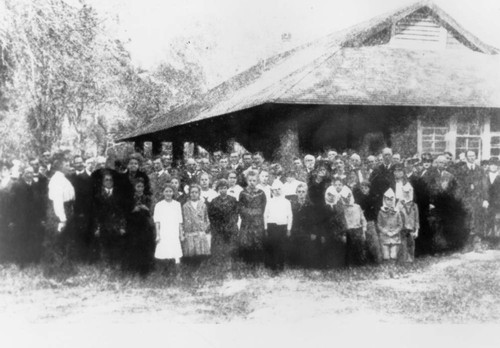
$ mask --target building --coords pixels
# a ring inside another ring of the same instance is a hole
[[[135,141],[139,146],[145,141],[152,141],[157,152],[162,141],[172,141],[175,157],[182,155],[182,142],[194,142],[209,150],[226,149],[228,140],[234,139],[251,151],[262,151],[268,158],[335,148],[339,150],[352,148],[364,154],[376,152],[386,145],[396,147],[405,156],[426,152],[437,154],[446,151],[457,154],[468,149],[476,150],[481,158],[500,155],[500,61],[499,50],[482,42],[430,1],[421,1],[350,28],[274,56],[237,75],[211,90],[202,98],[154,120],[147,126],[125,136],[120,140]]]

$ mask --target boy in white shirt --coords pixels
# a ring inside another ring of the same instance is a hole
[[[283,185],[279,180],[275,180],[271,187],[272,193],[272,197],[269,201],[266,206],[264,217],[267,239],[265,265],[274,271],[280,271],[284,269],[285,255],[285,244],[288,237],[290,237],[292,222],[292,213],[291,204],[289,200],[282,196],[282,191]]]

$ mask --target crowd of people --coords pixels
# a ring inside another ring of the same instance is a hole
[[[0,256],[3,261],[15,262],[22,266],[39,262],[57,266],[78,262],[103,262],[109,266],[145,276],[156,267],[167,270],[175,269],[180,264],[198,264],[208,259],[218,262],[237,260],[256,266],[263,264],[277,273],[286,266],[324,269],[387,262],[413,262],[415,256],[487,245],[497,247],[500,235],[500,179],[497,179],[500,161],[496,158],[478,163],[475,151],[469,151],[454,161],[451,152],[433,156],[428,153],[404,159],[388,147],[379,154],[363,158],[352,151],[341,153],[331,150],[321,155],[307,155],[287,163],[267,163],[261,153],[214,153],[198,158],[190,158],[174,167],[170,154],[164,154],[148,159],[136,153],[123,161],[104,157],[90,158],[46,153],[25,163],[17,160],[1,162],[0,203]]]

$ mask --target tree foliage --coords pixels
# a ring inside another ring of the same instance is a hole
[[[22,152],[31,151],[35,154],[63,145],[73,148],[103,154],[118,135],[136,129],[156,117],[167,117],[170,108],[198,97],[205,89],[205,77],[198,63],[188,58],[185,49],[172,45],[173,58],[160,64],[150,71],[141,70],[132,65],[130,56],[123,43],[110,33],[106,19],[84,1],[56,0],[0,0],[0,122],[0,149],[4,152]]]
[[[76,134],[76,144],[66,144],[80,146],[89,138],[98,138],[100,110],[107,105],[116,103],[116,92],[121,73],[129,67],[130,59],[121,42],[108,36],[102,21],[94,9],[82,2],[76,6],[70,5],[62,0],[18,1],[5,0],[2,4],[2,27],[0,39],[2,50],[9,57],[1,62],[9,72],[6,78],[8,82],[7,93],[10,97],[7,109],[18,116],[25,116],[30,143],[38,152],[50,149],[60,142],[65,125],[71,128]]]

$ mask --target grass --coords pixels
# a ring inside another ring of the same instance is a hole
[[[198,267],[183,267],[176,274],[164,275],[157,270],[144,279],[125,275],[102,266],[79,265],[75,276],[62,280],[45,278],[40,265],[20,269],[14,265],[0,265],[0,317],[26,322],[46,322],[64,320],[69,322],[100,321],[114,322],[141,321],[169,321],[177,323],[272,322],[299,322],[307,320],[357,321],[407,323],[476,323],[500,321],[500,251],[489,251],[482,254],[459,254],[422,258],[409,265],[397,265],[367,266],[353,269],[320,271],[289,269],[276,276],[262,268],[253,269],[239,263],[218,265],[207,262]]]

